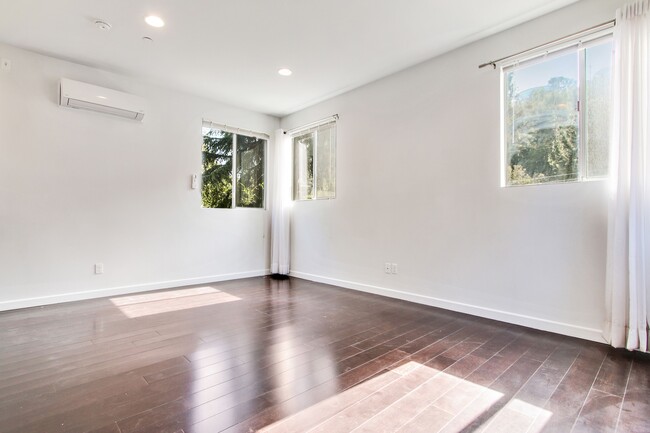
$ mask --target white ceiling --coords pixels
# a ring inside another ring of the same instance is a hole
[[[452,49],[565,6],[577,0],[221,0],[0,0],[0,41],[13,45],[92,66],[132,76],[260,112],[281,116],[413,65]],[[167,22],[161,30],[146,26],[144,16],[157,14]],[[98,31],[93,24],[96,19],[105,20],[113,26],[109,32]],[[292,77],[281,77],[276,72],[280,67],[290,67],[294,73]],[[142,36],[151,36],[155,41],[148,44],[142,41]]]

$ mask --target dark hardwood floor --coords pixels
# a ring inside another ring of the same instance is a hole
[[[0,313],[0,432],[25,433],[74,432],[112,433],[287,432],[497,432],[650,432],[650,358],[594,343],[423,306],[296,279],[277,281],[266,278],[250,279],[42,307]]]

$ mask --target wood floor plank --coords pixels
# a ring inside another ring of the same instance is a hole
[[[622,407],[623,397],[606,393],[592,388],[575,422],[571,432],[576,433],[581,433],[597,431],[604,433],[615,433],[620,411]]]
[[[650,412],[650,360],[646,356],[633,359],[622,406],[622,408],[616,431],[622,433],[641,433],[650,431],[650,420],[648,416]]]
[[[432,369],[424,368],[418,368],[407,373],[403,376],[386,385],[365,398],[361,399],[356,403],[344,409],[328,420],[319,424],[309,431],[315,433],[342,432],[350,432],[362,424],[369,419],[376,416],[385,409],[404,397],[430,379],[436,376],[439,372]]]
[[[374,432],[540,432],[649,432],[650,358],[589,342],[425,306],[292,278],[282,281],[265,278],[245,279],[12,311],[0,312],[0,433],[225,433]]]
[[[574,424],[596,378],[609,349],[601,346],[587,345],[581,352],[545,406],[546,409],[554,415],[541,431],[545,432],[570,431]]]

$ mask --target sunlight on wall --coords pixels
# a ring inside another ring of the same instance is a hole
[[[225,303],[241,300],[242,299],[211,287],[206,286],[196,288],[157,292],[112,298],[110,300],[126,317],[133,318],[184,310]]]
[[[482,416],[503,398],[502,393],[427,366],[411,361],[350,388],[343,392],[319,402],[260,430],[265,433],[283,433],[307,431],[314,432],[338,432],[373,433],[379,431],[422,431],[423,426],[428,431],[439,431],[449,433],[458,433]],[[530,433],[538,433],[550,418],[553,413],[514,398],[480,426],[479,431],[504,433],[526,431]]]

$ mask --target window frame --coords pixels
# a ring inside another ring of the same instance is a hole
[[[204,207],[201,203],[201,209],[212,210],[235,210],[239,209],[256,210],[266,210],[268,201],[267,199],[268,189],[268,166],[269,162],[268,153],[270,138],[268,134],[253,131],[239,128],[235,128],[206,120],[203,119],[202,128],[207,128],[224,132],[232,133],[233,136],[231,145],[232,159],[232,188],[231,207]],[[263,152],[264,150],[264,188],[261,207],[237,206],[237,137],[240,135],[255,138],[264,141]],[[202,193],[203,185],[203,169],[202,167],[199,193]],[[205,136],[202,132],[201,137]]]
[[[588,176],[586,148],[586,105],[582,103],[587,99],[586,73],[587,69],[586,58],[587,48],[613,42],[613,29],[608,29],[579,40],[570,41],[552,50],[541,51],[533,53],[524,58],[516,58],[500,67],[500,184],[502,188],[566,184],[608,180],[608,175],[594,176]],[[515,70],[521,65],[542,63],[555,57],[568,54],[576,51],[578,60],[577,67],[578,84],[577,105],[577,175],[575,180],[542,182],[526,184],[508,184],[507,173],[507,168],[509,164],[507,160],[508,150],[507,135],[505,130],[506,122],[506,106],[507,102],[506,73]]]
[[[338,166],[338,125],[337,118],[332,119],[328,119],[324,121],[291,131],[289,135],[291,142],[292,181],[291,182],[291,197],[293,202],[304,202],[334,200],[337,196],[338,186],[337,178]],[[335,181],[334,186],[334,193],[333,197],[318,197],[317,190],[318,181],[317,180],[317,167],[318,131],[331,124],[334,129],[334,177]],[[313,165],[313,191],[312,198],[296,198],[296,156],[294,138],[310,134],[314,134]]]

